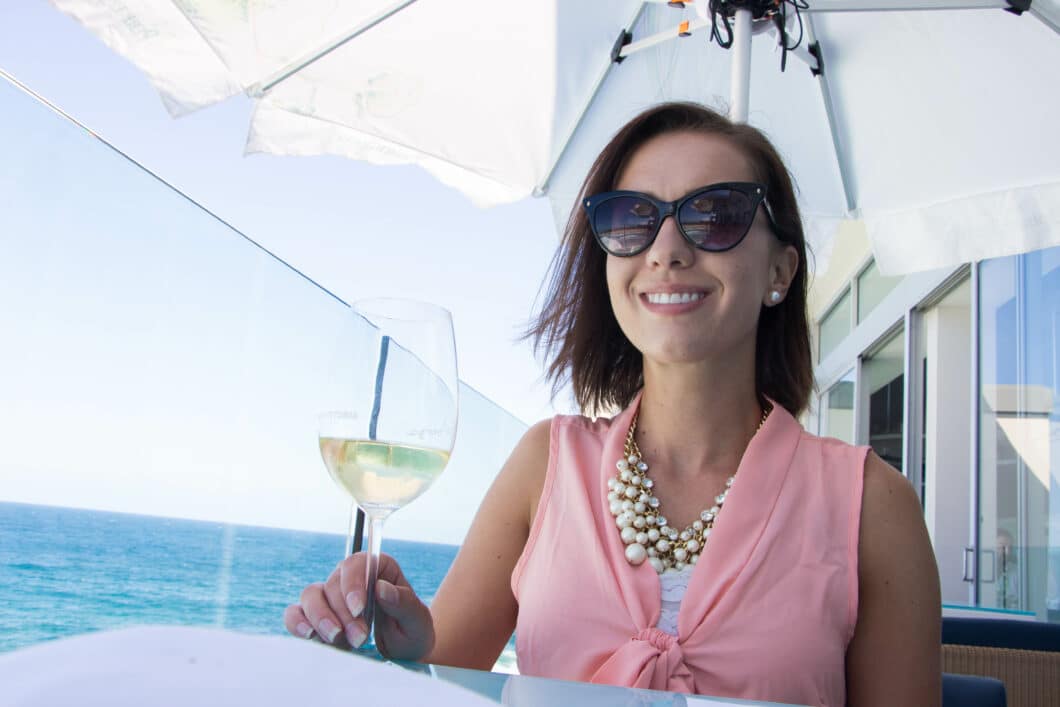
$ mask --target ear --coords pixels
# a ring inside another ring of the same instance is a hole
[[[775,306],[784,300],[798,270],[799,264],[799,254],[792,245],[782,245],[773,249],[770,259],[769,270],[769,287],[763,298],[764,306]]]

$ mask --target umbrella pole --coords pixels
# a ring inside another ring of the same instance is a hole
[[[746,123],[748,119],[751,57],[752,21],[752,12],[748,9],[737,9],[734,17],[731,72],[731,92],[730,119],[738,123]]]

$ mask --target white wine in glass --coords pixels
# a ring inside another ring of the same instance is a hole
[[[375,638],[375,590],[385,518],[426,491],[446,467],[455,441],[458,405],[458,387],[455,345],[449,311],[426,303],[396,299],[374,299],[355,303],[352,308],[353,343],[343,365],[350,365],[352,385],[342,409],[320,415],[318,433],[321,455],[331,476],[354,500],[368,518],[367,594],[364,615],[370,634],[362,650],[377,654]],[[353,544],[348,537],[347,554]]]

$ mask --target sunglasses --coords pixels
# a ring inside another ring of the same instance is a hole
[[[773,231],[777,230],[766,196],[766,188],[764,184],[743,182],[727,182],[702,187],[673,202],[662,201],[643,193],[632,191],[615,191],[598,194],[588,198],[584,203],[591,229],[598,243],[607,253],[621,257],[634,256],[649,248],[657,236],[664,220],[671,216],[675,217],[679,230],[688,243],[698,249],[710,252],[723,252],[736,247],[748,233],[759,205],[763,206]]]

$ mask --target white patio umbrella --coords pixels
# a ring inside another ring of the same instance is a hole
[[[823,254],[838,222],[856,217],[866,221],[881,271],[907,272],[1060,245],[1060,0],[800,0],[798,18],[792,0],[700,0],[696,3],[631,0],[494,3],[467,0],[50,0],[146,72],[175,116],[243,92],[257,99],[246,150],[288,154],[335,153],[375,163],[416,163],[483,206],[547,193],[562,224],[591,160],[620,125],[645,107],[661,100],[692,99],[727,110],[767,132],[792,167],[812,240]],[[786,9],[788,45],[803,37],[795,52],[779,52],[777,22],[750,18]],[[733,14],[734,46],[728,50],[710,39],[714,26],[723,40],[726,15]]]

